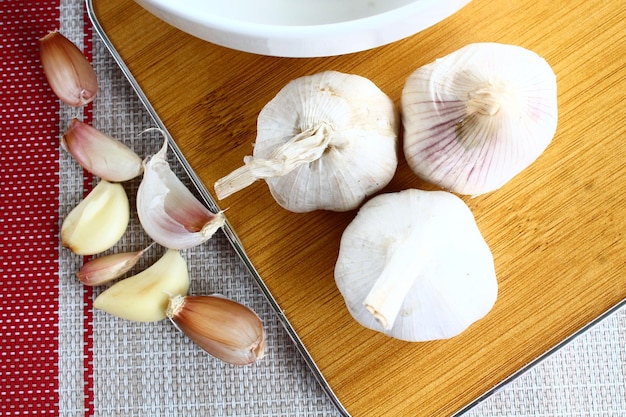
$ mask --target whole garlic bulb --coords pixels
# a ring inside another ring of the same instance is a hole
[[[258,117],[256,141],[252,156],[244,159],[245,165],[215,183],[215,188],[218,198],[222,199],[260,179],[264,179],[277,203],[292,212],[308,212],[320,209],[339,211],[346,211],[358,207],[364,198],[382,189],[393,177],[397,164],[397,145],[398,119],[394,104],[373,82],[360,76],[332,71],[327,71],[292,80],[265,106]]]
[[[339,253],[335,268],[335,281],[353,318],[363,326],[401,340],[415,342],[449,338],[457,335],[489,312],[496,301],[498,288],[493,258],[490,249],[480,233],[470,209],[460,198],[449,192],[410,189],[399,192],[378,195],[364,204],[342,235]]]
[[[408,77],[402,93],[401,106],[404,129],[404,154],[409,165],[418,176],[445,189],[462,194],[477,195],[498,189],[538,158],[552,140],[557,126],[557,110],[556,77],[549,64],[538,54],[518,46],[493,43],[478,43],[469,45],[418,69]]]

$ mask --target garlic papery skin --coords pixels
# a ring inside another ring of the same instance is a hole
[[[90,63],[77,46],[57,31],[53,31],[40,39],[40,56],[43,69],[49,84],[54,92],[62,101],[70,106],[77,107],[87,104],[93,100],[98,90],[98,83],[95,72]]]
[[[177,250],[168,249],[159,260],[143,271],[133,276],[117,282],[99,295],[94,301],[94,307],[107,313],[128,320],[142,322],[155,322],[166,318],[166,311],[168,307],[170,297],[178,295],[186,295],[190,286],[187,264],[185,260]]]
[[[128,197],[122,185],[101,180],[91,191],[65,218],[61,227],[61,241],[63,246],[68,248],[73,252],[80,255],[93,255],[109,249],[116,244],[126,231],[130,217],[130,207]]]
[[[147,234],[155,241],[165,247],[173,249],[187,249],[198,245],[208,240],[220,228],[225,224],[225,218],[222,212],[212,213],[200,202],[172,171],[166,159],[167,145],[167,139],[159,152],[150,158],[144,165],[144,174],[137,193],[137,207],[139,220]]]
[[[498,189],[537,159],[551,142],[556,132],[558,115],[556,76],[548,63],[536,53],[518,46],[494,43],[479,43],[468,45],[415,71],[407,79],[401,96],[401,107],[404,130],[404,155],[411,169],[421,178],[452,192],[469,195],[478,195]]]
[[[134,267],[143,255],[153,245],[151,245],[139,251],[125,252],[111,254],[91,259],[85,263],[77,273],[77,277],[81,283],[87,286],[93,286],[102,285],[112,281],[120,277]]]
[[[245,165],[215,183],[217,198],[222,199],[260,179],[265,180],[273,197],[280,206],[292,212],[307,212],[318,210],[346,211],[357,208],[365,198],[386,186],[394,175],[397,165],[397,138],[399,119],[392,100],[371,81],[360,76],[332,71],[326,71],[312,75],[301,77],[290,82],[261,110],[257,122],[257,135],[252,154],[244,159]]]
[[[246,365],[254,363],[263,357],[265,348],[265,334],[261,320],[251,309],[244,305],[219,295],[210,295],[204,296],[195,295],[191,296],[173,296],[166,313],[178,329],[209,354],[225,362],[236,365]]]
[[[343,233],[335,271],[335,281],[351,315],[363,326],[401,340],[415,342],[450,338],[459,334],[490,311],[496,301],[498,288],[492,254],[481,234],[470,210],[462,200],[453,194],[443,191],[427,191],[409,189],[396,193],[380,194],[365,203]]]
[[[142,159],[137,154],[124,144],[114,138],[75,118],[71,121],[69,126],[62,137],[62,145],[84,169],[105,180],[112,182],[123,182],[139,176],[143,171]]]

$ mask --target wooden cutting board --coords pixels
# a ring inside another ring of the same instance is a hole
[[[413,37],[374,50],[330,58],[294,59],[259,56],[219,47],[186,34],[160,21],[130,0],[88,0],[96,20],[194,170],[212,194],[214,182],[242,164],[243,156],[251,154],[258,112],[290,79],[330,69],[368,77],[398,103],[405,79],[413,70],[469,43],[489,41],[516,44],[532,50],[546,58],[558,76],[560,123],[552,144],[536,162],[501,189],[478,198],[465,198],[493,252],[499,281],[499,299],[488,316],[454,339],[424,343],[400,342],[362,328],[351,319],[334,284],[333,272],[341,234],[356,212],[294,214],[281,209],[271,197],[265,184],[261,181],[219,203],[253,264],[338,400],[353,416],[443,416],[457,411],[626,297],[625,237],[626,109],[626,5],[625,1],[551,0],[532,1],[476,0],[451,17]],[[397,173],[385,192],[410,188],[434,188],[413,176],[401,156]]]

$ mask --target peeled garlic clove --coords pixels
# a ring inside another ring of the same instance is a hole
[[[70,106],[77,107],[87,104],[93,100],[98,89],[98,83],[94,69],[80,50],[69,40],[56,30],[40,39],[40,53],[41,61],[45,75],[51,88],[62,101]]]
[[[148,268],[138,274],[120,281],[116,283],[98,296],[94,301],[94,307],[107,313],[124,319],[141,322],[153,322],[165,319],[170,297],[177,295],[184,295],[188,293],[189,283],[187,264],[184,258],[180,255],[179,251],[170,249],[156,262]]]
[[[167,314],[174,324],[195,343],[208,353],[225,362],[236,365],[245,365],[253,363],[264,356],[265,342],[265,335],[260,318],[249,308],[241,304],[218,295],[209,296],[176,296],[171,298]]]
[[[245,165],[215,183],[217,198],[222,199],[260,179],[264,179],[277,203],[286,209],[295,212],[307,212],[320,209],[338,211],[346,211],[358,207],[365,198],[383,188],[393,178],[397,165],[397,142],[398,122],[394,102],[367,78],[330,70],[290,81],[264,108],[258,116],[257,135],[252,155],[244,159]]]
[[[91,173],[111,182],[123,182],[139,176],[143,172],[142,160],[135,152],[119,141],[103,133],[86,123],[73,119],[62,138],[62,145],[74,158],[81,166]]]
[[[138,189],[137,200],[138,217],[146,233],[155,241],[163,246],[173,249],[184,249],[196,246],[208,240],[225,222],[225,218],[222,212],[215,214],[210,211],[192,194],[172,171],[166,159],[167,141],[165,141],[160,151],[152,157],[145,165],[143,178]]]
[[[363,326],[401,340],[415,342],[449,338],[458,335],[490,311],[496,301],[498,288],[493,258],[490,249],[479,231],[471,211],[459,197],[447,192],[410,189],[395,193],[381,194],[365,203],[343,233],[335,269],[335,281],[353,318]]]
[[[122,185],[101,180],[93,189],[65,218],[61,227],[61,237],[62,245],[68,248],[73,252],[80,255],[93,255],[109,249],[116,244],[125,232],[129,223],[130,213],[129,201],[126,193]]]
[[[120,277],[134,267],[142,256],[152,245],[138,251],[117,253],[103,256],[87,261],[77,273],[78,280],[85,285],[92,286],[101,285],[112,281]]]
[[[517,46],[492,43],[469,44],[449,55],[416,70],[407,80],[402,93],[401,104],[404,129],[404,152],[411,169],[420,177],[447,190],[470,195],[482,194],[499,188],[538,158],[552,140],[557,127],[557,94],[556,77],[548,63],[536,53]]]

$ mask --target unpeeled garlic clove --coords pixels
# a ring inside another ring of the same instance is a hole
[[[77,107],[87,104],[93,100],[98,89],[98,83],[94,69],[84,55],[77,46],[57,31],[53,31],[40,39],[40,55],[44,73],[53,91],[62,101],[70,106]]]
[[[120,277],[134,267],[142,256],[153,244],[140,251],[126,252],[111,254],[92,259],[85,263],[77,273],[77,277],[82,284],[89,286],[101,285],[112,281]]]
[[[137,193],[137,208],[139,220],[147,234],[155,241],[165,247],[173,249],[187,249],[198,245],[208,240],[225,222],[225,218],[222,212],[215,214],[208,210],[191,192],[172,171],[166,159],[167,145],[167,139],[158,153],[153,156],[145,163],[144,174]]]
[[[126,192],[121,184],[101,180],[93,189],[65,218],[61,227],[61,241],[63,246],[68,248],[73,252],[80,255],[93,255],[109,249],[116,244],[125,232],[129,223],[130,213],[129,201]]]
[[[550,143],[556,131],[558,114],[556,77],[549,64],[536,53],[518,46],[493,43],[477,43],[468,45],[446,56],[418,69],[408,77],[402,93],[401,103],[404,131],[404,153],[409,166],[420,177],[447,190],[468,195],[477,195],[498,189],[538,158]]]
[[[264,355],[265,345],[265,335],[260,318],[248,307],[219,295],[212,295],[208,296],[175,296],[171,298],[166,314],[179,329],[201,348],[213,356],[225,362],[236,365],[245,365],[254,363]]]
[[[74,118],[62,138],[62,145],[74,158],[81,166],[91,173],[111,182],[123,182],[139,176],[143,170],[142,159],[133,151],[121,142],[89,125]]]
[[[170,297],[188,294],[189,282],[187,263],[177,250],[170,249],[155,263],[143,271],[131,277],[122,280],[114,284],[95,299],[94,307],[107,313],[124,319],[141,322],[155,322],[166,318],[166,311],[168,307]]]

